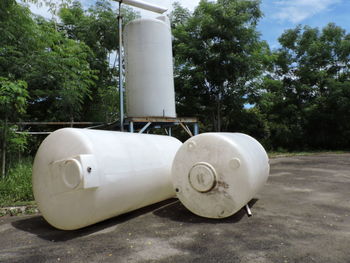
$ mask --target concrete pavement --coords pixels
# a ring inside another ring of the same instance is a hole
[[[60,231],[49,226],[40,215],[11,217],[0,217],[0,262],[159,262],[295,262],[312,262],[339,263],[350,262],[350,154],[324,154],[320,155],[271,159],[271,174],[265,188],[251,201],[252,217],[248,217],[243,209],[232,217],[222,220],[212,220],[198,217],[185,209],[177,200],[173,199],[138,210],[77,231]]]

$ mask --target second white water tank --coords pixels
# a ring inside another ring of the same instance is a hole
[[[191,211],[200,216],[211,218],[224,218],[234,214],[249,202],[254,196],[263,186],[267,179],[269,174],[269,163],[267,154],[261,144],[253,138],[247,135],[239,133],[204,133],[191,138],[182,145],[178,151],[175,157],[172,168],[172,178],[174,187],[181,202]]]
[[[169,21],[167,17],[162,16],[156,19],[139,19],[132,21],[125,26],[124,35],[124,45],[126,68],[126,104],[128,117],[176,117],[173,72],[173,61],[171,31]]]

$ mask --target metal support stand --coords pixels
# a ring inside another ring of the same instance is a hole
[[[248,204],[247,203],[245,207],[248,217],[251,217],[252,215],[251,210]]]
[[[123,70],[122,59],[123,55],[122,48],[123,50],[122,37],[122,13],[121,6],[123,2],[123,0],[115,0],[115,1],[119,2],[118,24],[119,32],[119,83],[120,105],[120,130],[124,132],[124,98],[123,93],[124,95],[123,84]],[[167,8],[166,8],[138,0],[129,0],[123,3],[129,5],[136,7],[157,13],[162,14],[167,11]],[[132,133],[134,130],[133,126],[130,125],[129,129]]]
[[[194,135],[198,135],[199,134],[199,130],[198,123],[197,121],[195,124],[194,122]]]
[[[181,122],[178,123],[182,126],[182,128],[190,135],[188,136],[193,137],[193,135],[191,131],[186,124],[184,124]]]
[[[142,133],[147,130],[147,129],[152,123],[153,122],[149,122],[138,132],[141,133]]]
[[[124,131],[124,98],[123,81],[123,77],[122,58],[122,20],[121,7],[122,1],[120,1],[119,4],[118,24],[119,32],[119,85],[120,105],[120,130],[123,131]]]
[[[171,136],[172,136],[172,128],[170,126],[168,130],[168,135]]]
[[[133,133],[134,131],[134,124],[135,123],[131,122],[129,124],[129,132]]]

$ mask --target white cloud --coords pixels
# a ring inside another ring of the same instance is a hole
[[[343,0],[282,0],[274,2],[277,7],[278,12],[273,15],[273,17],[279,20],[284,21],[289,21],[293,23],[298,23],[321,12],[326,11],[336,4],[340,3]]]

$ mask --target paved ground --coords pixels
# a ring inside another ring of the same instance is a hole
[[[232,217],[221,221],[204,219],[191,214],[177,200],[172,200],[130,213],[78,231],[66,232],[53,229],[39,216],[27,216],[0,218],[0,262],[153,262],[310,262],[341,263],[350,262],[350,154],[341,155],[324,155],[271,159],[272,170],[268,183],[261,193],[251,202],[253,217],[248,218],[243,210]]]

